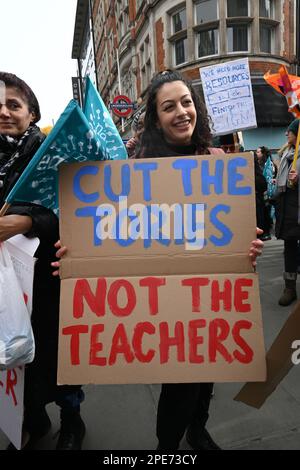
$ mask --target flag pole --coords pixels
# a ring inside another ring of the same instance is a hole
[[[297,162],[299,149],[300,137],[300,124],[298,128],[297,138],[296,142],[294,155],[292,165],[292,169],[295,170],[296,170],[296,166]]]
[[[9,208],[11,204],[6,202],[5,202],[1,208],[0,211],[0,217],[4,216],[7,211]]]

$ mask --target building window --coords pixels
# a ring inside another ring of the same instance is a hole
[[[145,62],[144,46],[143,44],[140,49],[140,62],[142,65],[143,66]]]
[[[200,57],[218,54],[218,32],[217,28],[212,30],[200,31],[198,34],[198,57]]]
[[[121,42],[122,38],[124,37],[128,30],[129,22],[129,18],[127,9],[123,6],[119,0],[118,0],[116,4],[116,16],[117,18],[116,25],[118,36],[118,42]]]
[[[248,25],[238,24],[237,25],[229,26],[227,29],[227,48],[228,52],[248,51]]]
[[[151,43],[150,38],[151,37],[147,36],[144,41],[140,48],[140,64],[142,83],[142,89],[146,89],[149,84],[152,75],[151,58]]]
[[[260,0],[259,5],[259,16],[265,18],[274,19],[275,14],[274,1],[272,0]]]
[[[259,5],[260,27],[260,51],[265,53],[274,54],[276,49],[275,44],[275,40],[278,29],[279,21],[276,21],[275,4],[275,0],[260,0]]]
[[[197,24],[201,24],[205,22],[212,21],[216,20],[218,17],[218,4],[217,0],[201,0],[196,3],[195,7],[196,13],[196,22]]]
[[[147,62],[148,61],[150,57],[149,40],[149,36],[147,36],[145,40],[144,46],[145,54],[145,62]]]
[[[260,48],[261,52],[270,53],[274,53],[274,40],[275,30],[273,26],[262,23],[260,25]]]
[[[170,28],[171,36],[169,39],[172,45],[173,51],[173,61],[175,66],[179,65],[186,62],[188,57],[187,50],[187,27],[186,8],[181,8],[183,9],[178,10],[173,13],[170,13]]]
[[[235,17],[248,16],[248,0],[227,0],[227,17]]]
[[[186,10],[184,9],[181,10],[172,15],[172,33],[174,34],[182,30],[186,29],[187,25],[186,20]]]
[[[182,63],[186,62],[187,58],[187,38],[182,38],[174,42],[175,56],[175,64],[178,65],[182,64]]]

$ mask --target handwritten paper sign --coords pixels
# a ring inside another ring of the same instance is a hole
[[[206,106],[213,123],[212,132],[217,135],[224,135],[235,131],[257,127],[256,118],[249,67],[248,58],[245,58],[206,67],[200,68],[200,72],[204,95]]]

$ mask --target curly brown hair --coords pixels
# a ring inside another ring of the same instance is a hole
[[[211,143],[212,136],[209,125],[209,121],[206,108],[199,96],[190,82],[183,77],[179,72],[170,69],[165,71],[157,73],[152,79],[147,91],[147,96],[146,109],[144,123],[144,131],[141,140],[141,147],[138,158],[149,157],[170,156],[174,154],[168,147],[162,132],[157,127],[158,118],[157,111],[157,95],[158,91],[164,84],[176,81],[181,81],[186,85],[189,90],[196,109],[197,117],[196,125],[191,139],[199,154],[207,153],[207,150]]]

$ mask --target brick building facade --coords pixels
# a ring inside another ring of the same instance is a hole
[[[282,131],[290,120],[284,99],[274,92],[263,80],[263,74],[268,70],[276,72],[281,64],[285,65],[291,73],[295,73],[296,55],[296,37],[297,15],[296,8],[297,0],[90,0],[94,42],[95,58],[99,93],[107,104],[118,94],[125,94],[133,101],[142,102],[146,88],[155,72],[168,68],[175,68],[184,73],[201,90],[199,67],[210,65],[247,56],[249,60],[258,124],[259,128],[281,127]],[[127,119],[127,131],[130,127],[130,119]]]

